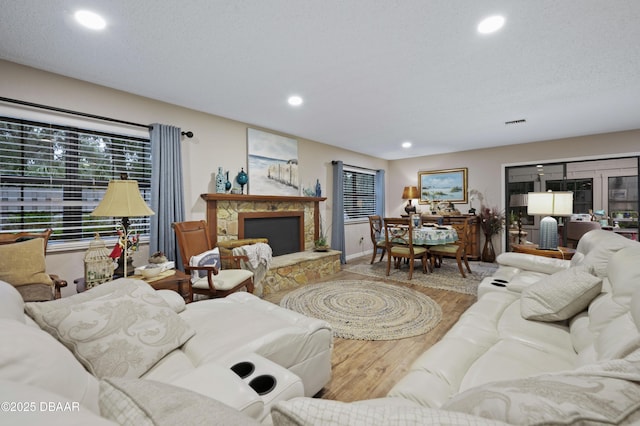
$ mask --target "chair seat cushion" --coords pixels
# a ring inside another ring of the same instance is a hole
[[[54,296],[52,286],[45,284],[33,284],[29,285],[25,285],[17,286],[16,288],[22,297],[25,302],[35,302],[50,301],[54,299]]]
[[[217,290],[228,290],[232,289],[246,280],[252,277],[253,273],[250,271],[242,269],[223,269],[225,270],[220,270],[218,274],[213,276],[214,285]],[[209,289],[208,280],[206,276],[191,283],[194,289]]]
[[[410,249],[407,247],[399,246],[395,246],[391,248],[391,255],[405,256],[409,256],[410,254]],[[415,256],[420,256],[426,253],[427,249],[423,247],[415,247],[414,245],[413,252]]]
[[[429,251],[433,252],[437,252],[451,254],[456,254],[460,246],[451,244],[452,245],[439,245],[433,246],[429,248]]]

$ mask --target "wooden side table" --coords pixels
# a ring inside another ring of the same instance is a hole
[[[171,270],[174,274],[164,275],[167,272],[160,274],[164,276],[145,279],[141,276],[136,275],[132,275],[128,278],[133,278],[140,279],[149,283],[155,290],[164,289],[168,289],[176,291],[184,298],[186,303],[189,303],[193,301],[193,290],[191,284],[190,276],[179,270]],[[84,278],[78,278],[74,280],[77,292],[80,293],[85,291],[85,282]]]
[[[513,252],[523,253],[546,257],[562,259],[569,260],[573,257],[577,250],[571,248],[563,247],[558,247],[558,250],[539,249],[537,244],[512,244],[511,247]]]
[[[189,303],[193,301],[193,290],[191,284],[190,276],[181,271],[176,269],[172,275],[170,275],[158,278],[143,279],[144,278],[136,276],[134,277],[139,278],[149,283],[155,290],[164,289],[168,289],[176,291],[184,298],[186,303]]]

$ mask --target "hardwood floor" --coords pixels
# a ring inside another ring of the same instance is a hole
[[[364,341],[335,338],[332,359],[332,379],[317,396],[322,398],[348,402],[365,399],[384,397],[396,382],[405,375],[414,360],[443,336],[469,306],[476,301],[477,297],[448,291],[432,289],[414,285],[405,286],[424,293],[440,305],[442,309],[442,321],[427,334],[399,340],[385,341]],[[385,280],[344,271],[331,276],[327,281],[347,279],[364,279],[374,281],[383,281]],[[285,292],[270,295],[264,299],[278,304]],[[349,261],[349,264],[370,263],[370,255]],[[405,285],[401,283],[391,282],[395,285]]]

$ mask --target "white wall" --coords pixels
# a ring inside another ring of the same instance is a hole
[[[233,175],[246,165],[246,132],[248,127],[260,127],[192,110],[69,78],[5,61],[0,61],[0,93],[6,97],[145,124],[158,123],[169,124],[194,132],[195,137],[183,141],[184,191],[187,219],[205,219],[205,204],[199,194],[214,191],[213,175],[221,165]],[[500,206],[503,198],[503,165],[638,152],[640,130],[549,141],[391,161],[383,160],[291,135],[283,134],[298,140],[299,161],[301,165],[301,181],[308,185],[319,179],[327,200],[322,205],[322,216],[329,227],[331,216],[331,161],[340,160],[347,164],[373,169],[386,169],[386,215],[391,216],[402,214],[404,203],[401,197],[403,186],[417,184],[418,171],[468,167],[469,188],[482,191],[488,204]],[[47,258],[49,272],[60,275],[70,281],[83,275],[83,263],[84,249],[70,252],[52,252]],[[368,222],[348,226],[346,233],[347,258],[370,253]],[[148,251],[144,248],[134,256],[135,264],[145,263]],[[461,211],[467,212],[469,205],[457,205]]]
[[[0,61],[0,93],[5,97],[144,124],[160,123],[178,126],[184,131],[191,130],[195,137],[183,140],[184,192],[187,220],[205,219],[205,203],[200,197],[201,193],[215,192],[215,184],[212,176],[220,165],[234,176],[242,167],[247,168],[246,134],[248,127],[260,127],[192,110],[69,78],[5,61]],[[298,149],[301,182],[311,184],[320,181],[327,201],[321,204],[323,218],[329,227],[331,219],[331,161],[340,159],[345,163],[373,169],[386,169],[389,162],[288,134],[282,134],[298,140]],[[57,252],[53,249],[47,257],[48,271],[59,275],[72,283],[73,279],[83,276],[83,250]],[[134,264],[146,263],[147,249],[143,247],[134,257]],[[273,133],[281,133],[266,129]]]

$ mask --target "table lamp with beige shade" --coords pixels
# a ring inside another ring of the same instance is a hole
[[[558,226],[557,221],[553,216],[570,216],[573,211],[573,192],[550,192],[532,192],[528,193],[527,200],[528,204],[527,206],[529,215],[539,215],[544,216],[540,222],[540,237],[538,247],[539,249],[554,250],[558,250]]]
[[[419,194],[418,190],[416,186],[405,186],[402,195],[402,199],[406,199],[408,202],[404,209],[408,216],[412,214],[412,213],[416,213],[416,206],[412,204],[412,200],[419,198]]]
[[[90,215],[104,217],[122,217],[121,222],[124,234],[125,241],[122,253],[120,259],[123,265],[125,277],[133,273],[133,267],[128,273],[127,268],[128,255],[129,221],[129,217],[140,217],[153,215],[155,214],[149,207],[143,198],[141,194],[136,180],[128,180],[126,174],[121,174],[122,179],[110,181],[104,196],[102,200]]]

